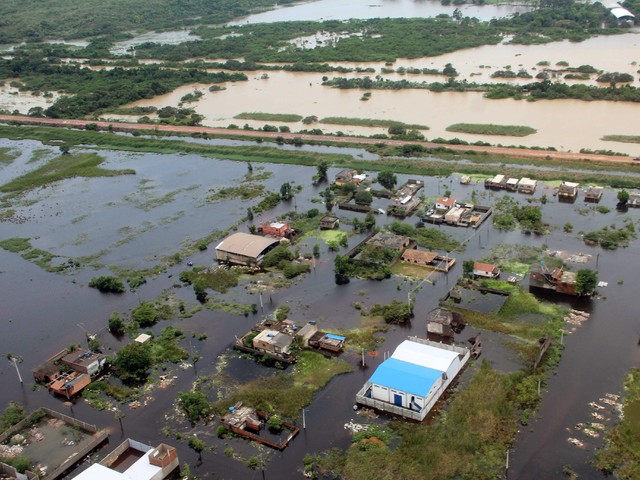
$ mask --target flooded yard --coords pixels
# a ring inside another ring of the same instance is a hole
[[[184,443],[165,438],[162,427],[173,424],[175,394],[190,388],[198,375],[212,376],[229,384],[245,382],[268,369],[229,350],[234,337],[246,333],[259,319],[281,305],[290,306],[289,318],[301,324],[314,319],[322,329],[353,329],[363,322],[360,308],[413,298],[416,316],[408,326],[390,326],[377,350],[365,352],[365,367],[360,366],[362,352],[350,350],[340,356],[354,367],[354,371],[334,378],[305,410],[307,426],[282,453],[273,454],[265,472],[269,478],[296,478],[305,453],[348,447],[352,435],[343,426],[358,419],[352,409],[356,393],[383,359],[382,352],[392,351],[408,335],[425,336],[425,317],[461,276],[463,259],[484,257],[496,244],[546,245],[551,250],[582,251],[594,255],[589,267],[597,269],[601,280],[609,282],[600,299],[588,301],[558,296],[544,298],[591,312],[591,318],[566,337],[563,358],[544,398],[538,419],[517,437],[510,478],[555,478],[567,463],[588,478],[600,478],[589,463],[590,449],[577,449],[566,441],[566,429],[584,421],[590,411],[589,403],[609,392],[619,392],[625,372],[640,360],[637,344],[637,321],[634,314],[640,306],[634,294],[635,260],[640,252],[637,242],[613,252],[583,245],[579,233],[630,220],[638,225],[640,210],[615,211],[615,190],[606,189],[600,205],[611,209],[601,214],[580,198],[574,204],[558,203],[549,190],[539,188],[533,199],[546,193],[550,198],[543,208],[543,220],[553,226],[546,236],[496,231],[488,221],[476,230],[443,226],[437,227],[467,244],[464,252],[453,252],[458,264],[447,274],[432,276],[433,284],[395,276],[383,281],[352,280],[348,285],[335,285],[332,251],[318,238],[303,239],[299,248],[306,253],[318,242],[321,254],[312,271],[286,288],[263,295],[263,309],[247,316],[203,308],[191,317],[160,322],[152,331],[156,333],[170,323],[185,332],[184,347],[202,357],[196,368],[168,365],[167,377],[177,376],[171,389],[148,392],[148,407],[127,409],[123,424],[126,437],[175,443],[181,457],[193,465],[197,456]],[[32,389],[28,372],[56,351],[84,340],[84,331],[96,332],[110,355],[123,343],[106,330],[107,320],[114,311],[126,313],[140,302],[162,294],[181,299],[189,306],[197,306],[193,290],[177,281],[180,272],[188,268],[187,261],[206,266],[213,264],[215,240],[206,249],[182,258],[134,292],[104,295],[86,286],[90,278],[118,268],[142,269],[165,263],[164,258],[182,250],[184,244],[230,228],[247,231],[247,223],[237,222],[259,199],[244,201],[234,198],[208,202],[211,190],[244,182],[248,164],[189,155],[169,155],[98,151],[107,160],[101,166],[108,169],[134,169],[135,175],[71,179],[30,192],[13,207],[25,222],[1,222],[2,239],[14,237],[30,238],[34,246],[65,258],[87,258],[79,269],[63,274],[49,273],[16,254],[0,249],[0,287],[4,293],[0,349],[25,357],[21,367],[26,385],[19,385],[12,364],[0,363],[0,377],[6,386],[0,393],[0,401],[19,400],[30,409],[43,405],[59,409],[67,408],[42,388]],[[259,181],[267,191],[277,191],[285,180],[303,188],[293,199],[265,212],[253,221],[270,220],[287,211],[321,208],[319,193],[323,187],[310,185],[316,168],[262,163],[253,165],[255,174],[271,172]],[[505,194],[525,203],[529,196],[488,191],[480,185],[460,185],[458,175],[447,178],[422,177],[425,197],[434,197],[447,188],[455,199],[470,199],[474,191],[480,205],[493,204]],[[191,468],[198,476],[211,471],[224,478],[240,478],[252,474],[245,464],[223,453],[227,446],[211,432],[206,441],[217,449],[203,452],[203,464]],[[58,150],[30,141],[13,142],[1,141],[0,145],[18,149],[22,155],[0,170],[1,185],[45,161],[32,159],[37,149]],[[96,411],[79,399],[72,406],[74,416],[117,432],[121,427],[111,411]],[[519,360],[505,349],[503,339],[487,335],[486,356],[496,367],[512,372]],[[245,287],[246,279],[218,299],[245,305],[260,304],[260,296]],[[229,440],[237,455],[255,456],[255,448],[239,440]],[[362,215],[337,209],[345,231],[350,231],[347,221]],[[364,235],[351,235],[342,253],[356,245]],[[459,337],[463,342],[477,331],[467,327]],[[378,214],[377,225],[391,224],[392,219]],[[562,226],[570,219],[575,233],[564,233]],[[590,446],[596,447],[602,439],[587,439]],[[398,175],[400,184],[413,176]],[[199,341],[192,334],[207,334]],[[331,179],[339,168],[330,168]],[[412,225],[416,217],[405,220]]]

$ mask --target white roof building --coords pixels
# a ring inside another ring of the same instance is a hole
[[[468,349],[450,345],[444,345],[415,337],[411,337],[396,348],[391,357],[380,364],[373,374],[356,395],[357,403],[420,421],[423,420],[449,385],[462,369],[468,360],[470,354]]]

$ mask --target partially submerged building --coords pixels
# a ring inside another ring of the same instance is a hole
[[[558,189],[558,198],[562,200],[573,201],[577,198],[578,193],[579,189],[579,183],[563,181],[560,185]]]
[[[378,232],[365,242],[368,245],[380,248],[390,248],[398,250],[403,250],[412,246],[414,242],[409,237],[398,235],[391,233]]]
[[[598,203],[602,197],[604,191],[604,187],[593,186],[589,186],[585,191],[585,199],[584,197],[585,202],[591,202]]]
[[[265,329],[252,339],[253,348],[259,350],[266,352],[274,353],[282,355],[290,355],[290,347],[293,341],[293,337],[284,333],[275,330]]]
[[[530,273],[530,279],[529,283],[531,287],[541,288],[555,291],[561,293],[572,295],[577,295],[576,288],[577,273],[567,271],[562,267],[549,267],[543,263],[539,263],[531,266]]]
[[[367,175],[365,174],[358,174],[357,170],[351,169],[345,169],[335,174],[335,185],[341,186],[350,183],[358,185],[366,179]]]
[[[179,466],[177,451],[174,447],[162,443],[155,448],[137,441],[127,439],[99,463],[94,464],[74,478],[74,480],[163,480],[169,477]]]
[[[228,263],[246,266],[259,266],[267,253],[279,244],[279,240],[275,238],[265,237],[241,232],[237,232],[227,237],[218,244],[216,248],[216,256],[218,261],[222,263]]]
[[[92,352],[86,349],[77,348],[70,352],[66,349],[62,350],[51,357],[32,371],[35,380],[45,384],[52,393],[63,396],[69,399],[82,391],[102,370],[107,359],[104,354]]]
[[[447,341],[452,341],[456,333],[460,333],[466,325],[462,317],[459,313],[440,308],[436,308],[427,314],[426,323],[427,339],[439,341],[443,339]]]
[[[389,359],[382,363],[356,395],[356,403],[419,421],[424,419],[447,388],[460,372],[468,360],[470,353],[468,349],[451,345],[446,345],[415,337],[411,337],[399,345]]]
[[[629,197],[629,199],[627,203],[627,206],[631,207],[640,208],[640,193],[631,193]]]
[[[499,267],[495,265],[486,263],[478,262],[474,262],[473,273],[473,277],[480,277],[485,278],[496,279],[500,277],[501,272]]]
[[[425,251],[414,249],[406,249],[400,258],[400,261],[405,263],[427,267],[433,268],[433,269],[438,271],[447,272],[456,264],[456,258],[441,255],[435,252]]]
[[[282,238],[288,238],[293,235],[293,230],[288,223],[284,222],[275,221],[271,222],[267,222],[260,224],[258,230],[266,236],[270,236]]]
[[[320,229],[326,230],[333,229],[337,228],[339,225],[339,218],[334,216],[328,215],[326,215],[320,219]]]
[[[520,193],[531,194],[535,193],[537,185],[537,181],[533,179],[527,177],[523,177],[518,184],[518,192]]]
[[[284,430],[288,431],[287,437],[260,435],[270,416],[253,408],[243,405],[242,402],[237,402],[234,406],[230,407],[228,413],[221,418],[221,423],[236,434],[249,439],[279,450],[283,450],[295,436],[299,433],[299,429],[296,425],[286,421],[282,423]]]

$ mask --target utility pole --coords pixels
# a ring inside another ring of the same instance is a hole
[[[16,370],[20,383],[23,384],[23,380],[22,378],[17,364],[22,362],[23,361],[22,357],[16,356],[10,353],[7,354],[7,359],[11,362],[12,362]]]
[[[306,423],[305,410],[303,407],[302,412],[303,428],[305,431],[306,429]]]

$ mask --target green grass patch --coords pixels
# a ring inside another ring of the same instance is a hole
[[[509,136],[522,137],[537,133],[536,129],[527,126],[509,125],[483,124],[458,123],[450,125],[446,129],[447,131],[473,134],[488,135]]]
[[[185,283],[192,284],[197,282],[202,284],[205,288],[214,290],[224,294],[231,288],[235,287],[238,283],[240,272],[235,269],[218,268],[214,270],[206,270],[205,267],[195,267],[191,270],[187,270],[180,273],[180,280]]]
[[[8,147],[2,147],[0,150],[0,165],[7,165],[11,164],[14,160],[20,156],[21,152],[12,148]]]
[[[503,280],[489,279],[483,279],[479,281],[480,287],[495,290],[497,290],[508,293],[513,293],[519,288],[515,285]]]
[[[36,188],[43,187],[55,182],[75,177],[96,177],[115,176],[127,174],[135,174],[135,171],[130,169],[122,170],[110,170],[99,167],[105,159],[94,153],[79,153],[71,155],[62,155],[49,161],[44,165],[32,171],[1,186],[0,191],[7,193],[20,194]]]
[[[0,241],[0,248],[15,253],[19,253],[22,258],[35,264],[49,272],[62,272],[69,269],[80,266],[78,262],[71,259],[65,262],[57,262],[54,265],[54,260],[60,257],[42,249],[35,248],[30,244],[30,239],[14,237]]]
[[[640,143],[640,136],[628,135],[606,135],[601,138],[601,140],[606,141],[618,142],[623,143]]]
[[[369,127],[379,127],[388,128],[394,126],[402,127],[406,129],[429,130],[428,126],[420,124],[409,124],[399,121],[379,119],[371,119],[348,117],[325,117],[320,120],[320,123],[343,125]]]
[[[246,405],[251,406],[268,413],[277,414],[290,419],[296,418],[301,408],[311,403],[314,393],[324,387],[334,376],[352,371],[351,365],[341,359],[328,359],[319,353],[308,351],[302,351],[299,356],[296,363],[289,372],[255,380],[241,386],[234,392],[226,398],[214,404],[214,410],[219,414],[226,412],[229,406],[241,401]]]
[[[421,280],[433,273],[434,269],[428,267],[406,263],[401,262],[397,262],[391,266],[391,273],[394,275],[405,276],[414,279]]]
[[[300,115],[294,114],[279,114],[273,113],[251,112],[243,112],[233,117],[236,119],[250,120],[265,121],[269,121],[290,122],[292,123],[301,121],[304,118]]]
[[[182,331],[172,326],[168,326],[161,331],[160,335],[154,338],[150,343],[151,354],[154,364],[161,364],[165,362],[178,363],[189,358],[187,351],[180,346],[180,342],[185,338]]]
[[[37,149],[33,150],[31,158],[28,160],[27,164],[36,163],[46,157],[55,154],[52,150],[44,148],[39,148],[41,149]]]
[[[635,368],[630,371],[625,382],[625,395],[623,407],[623,415],[619,423],[606,433],[606,440],[602,449],[597,451],[595,466],[606,474],[621,479],[633,479],[640,478],[640,369]]]
[[[249,200],[262,195],[265,189],[264,185],[250,183],[237,186],[225,187],[215,191],[207,196],[207,201],[216,202],[214,201],[233,199]]]

